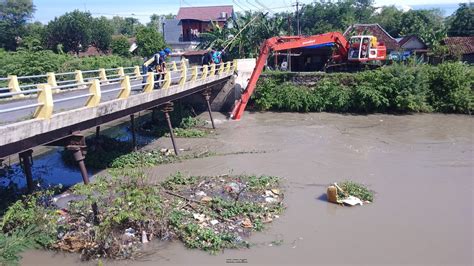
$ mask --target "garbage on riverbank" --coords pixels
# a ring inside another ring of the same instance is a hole
[[[166,240],[179,239],[188,247],[201,249],[212,253],[227,248],[249,247],[248,243],[245,239],[250,236],[252,231],[259,231],[278,217],[284,208],[282,202],[284,197],[279,178],[267,176],[236,176],[226,175],[214,177],[188,177],[178,172],[159,184],[150,183],[142,172],[132,169],[121,169],[119,174],[112,172],[112,178],[98,178],[92,183],[88,185],[79,184],[70,189],[75,198],[65,208],[61,209],[55,205],[51,194],[38,193],[15,203],[13,208],[9,209],[3,219],[0,229],[6,234],[27,228],[37,228],[43,241],[41,245],[51,249],[81,253],[81,258],[86,260],[100,257],[117,258],[133,258],[139,255],[142,247],[154,239]]]
[[[374,198],[374,192],[370,190],[365,186],[351,181],[345,181],[341,183],[335,183],[331,185],[327,188],[327,198],[329,202],[346,205],[350,206],[361,205],[373,202]]]

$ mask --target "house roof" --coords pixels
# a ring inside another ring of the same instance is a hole
[[[454,53],[469,54],[470,54],[474,53],[474,36],[471,36],[467,37],[448,37],[444,39],[444,42],[450,51]]]
[[[378,41],[384,43],[388,50],[394,50],[399,49],[399,45],[396,39],[394,38],[382,28],[379,24],[375,23],[376,24],[354,24],[348,27],[344,33],[344,36],[348,37],[350,33],[350,35],[361,35],[366,32],[376,37],[377,37]]]
[[[397,41],[401,49],[402,48],[407,48],[407,46],[405,46],[410,40],[418,41],[418,43],[422,45],[422,47],[418,47],[418,49],[427,49],[427,46],[423,40],[416,35],[407,35],[409,36],[404,36],[400,38],[396,38]],[[412,48],[414,47],[410,47],[410,45],[408,45],[408,47]]]
[[[207,53],[209,51],[205,50],[197,50],[193,51],[187,51],[182,54],[182,56],[186,57],[187,56],[201,56]]]
[[[203,21],[225,21],[232,16],[233,12],[233,5],[225,5],[223,6],[212,6],[190,7],[181,7],[179,10],[176,18],[179,20],[189,19]],[[227,15],[227,17],[222,17],[221,15],[224,11]]]

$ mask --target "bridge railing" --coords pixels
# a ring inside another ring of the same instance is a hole
[[[188,67],[184,60],[178,63],[174,62],[168,64],[166,72],[162,73],[149,72],[146,74],[142,74],[139,67],[123,67],[116,68],[68,72],[55,74],[51,72],[47,74],[17,77],[12,75],[7,78],[0,78],[8,81],[8,91],[2,92],[4,88],[0,88],[0,98],[2,102],[9,99],[37,98],[36,103],[27,103],[8,108],[0,108],[0,114],[14,112],[26,109],[35,109],[31,118],[40,119],[47,119],[51,117],[57,104],[84,98],[85,100],[83,106],[94,107],[100,104],[104,94],[116,92],[118,94],[112,99],[126,99],[133,93],[151,93],[158,83],[160,89],[167,89],[171,86],[185,86],[185,84],[207,79],[236,71],[238,61],[234,61],[217,64]],[[72,90],[80,91],[72,96],[66,97],[55,97],[59,92]],[[20,80],[42,79],[42,83],[20,85]],[[84,78],[85,73],[90,77]]]

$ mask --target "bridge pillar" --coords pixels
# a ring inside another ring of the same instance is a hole
[[[32,174],[32,169],[33,161],[32,154],[33,150],[30,149],[19,154],[20,165],[22,166],[24,172],[26,177],[27,187],[28,193],[32,193],[34,190],[34,186]]]
[[[210,103],[210,99],[211,91],[208,87],[202,94],[207,104],[207,108],[210,118],[213,130],[214,128],[215,130],[215,125],[213,119]]]
[[[130,116],[131,129],[132,135],[132,146],[134,151],[138,150],[137,149],[136,133],[135,124],[135,116],[136,115],[132,114]]]
[[[165,115],[170,132],[170,135],[172,142],[174,150],[176,156],[178,156],[178,150],[175,142],[173,129],[170,118],[169,113],[173,111],[173,103],[171,102],[167,102],[162,109],[162,111]]]

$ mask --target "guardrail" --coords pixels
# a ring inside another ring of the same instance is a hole
[[[8,88],[1,88],[0,89],[0,99],[8,98],[13,99],[36,96],[37,103],[23,105],[11,108],[0,109],[0,114],[12,112],[26,109],[35,108],[32,118],[39,119],[50,119],[53,113],[55,103],[65,102],[82,98],[87,98],[84,104],[87,107],[96,107],[101,101],[101,95],[107,93],[118,92],[116,99],[125,99],[129,97],[132,91],[137,91],[140,93],[149,93],[153,91],[157,83],[160,89],[167,89],[173,84],[183,86],[187,83],[203,80],[217,75],[228,74],[235,71],[237,67],[237,60],[217,64],[188,67],[185,61],[181,61],[178,66],[175,61],[167,64],[167,71],[162,73],[149,72],[143,75],[138,66],[132,67],[122,67],[110,69],[103,69],[82,71],[78,70],[73,72],[61,73],[49,73],[40,75],[24,76],[18,77],[12,74],[6,78],[0,78],[0,80],[8,81]],[[58,99],[54,99],[53,94],[62,91],[69,91],[72,89],[76,90],[81,89],[85,90],[88,89],[88,93]],[[25,79],[41,79],[46,80],[46,82],[35,84],[28,84],[20,85],[19,81]],[[104,85],[112,86],[112,88],[104,90],[100,87]],[[136,84],[132,84],[132,80],[143,80]],[[65,76],[74,77],[73,79],[64,79]],[[84,73],[92,77],[84,78]],[[5,89],[8,92],[1,92]],[[114,88],[113,85],[119,85]],[[60,76],[60,80],[56,79]]]

